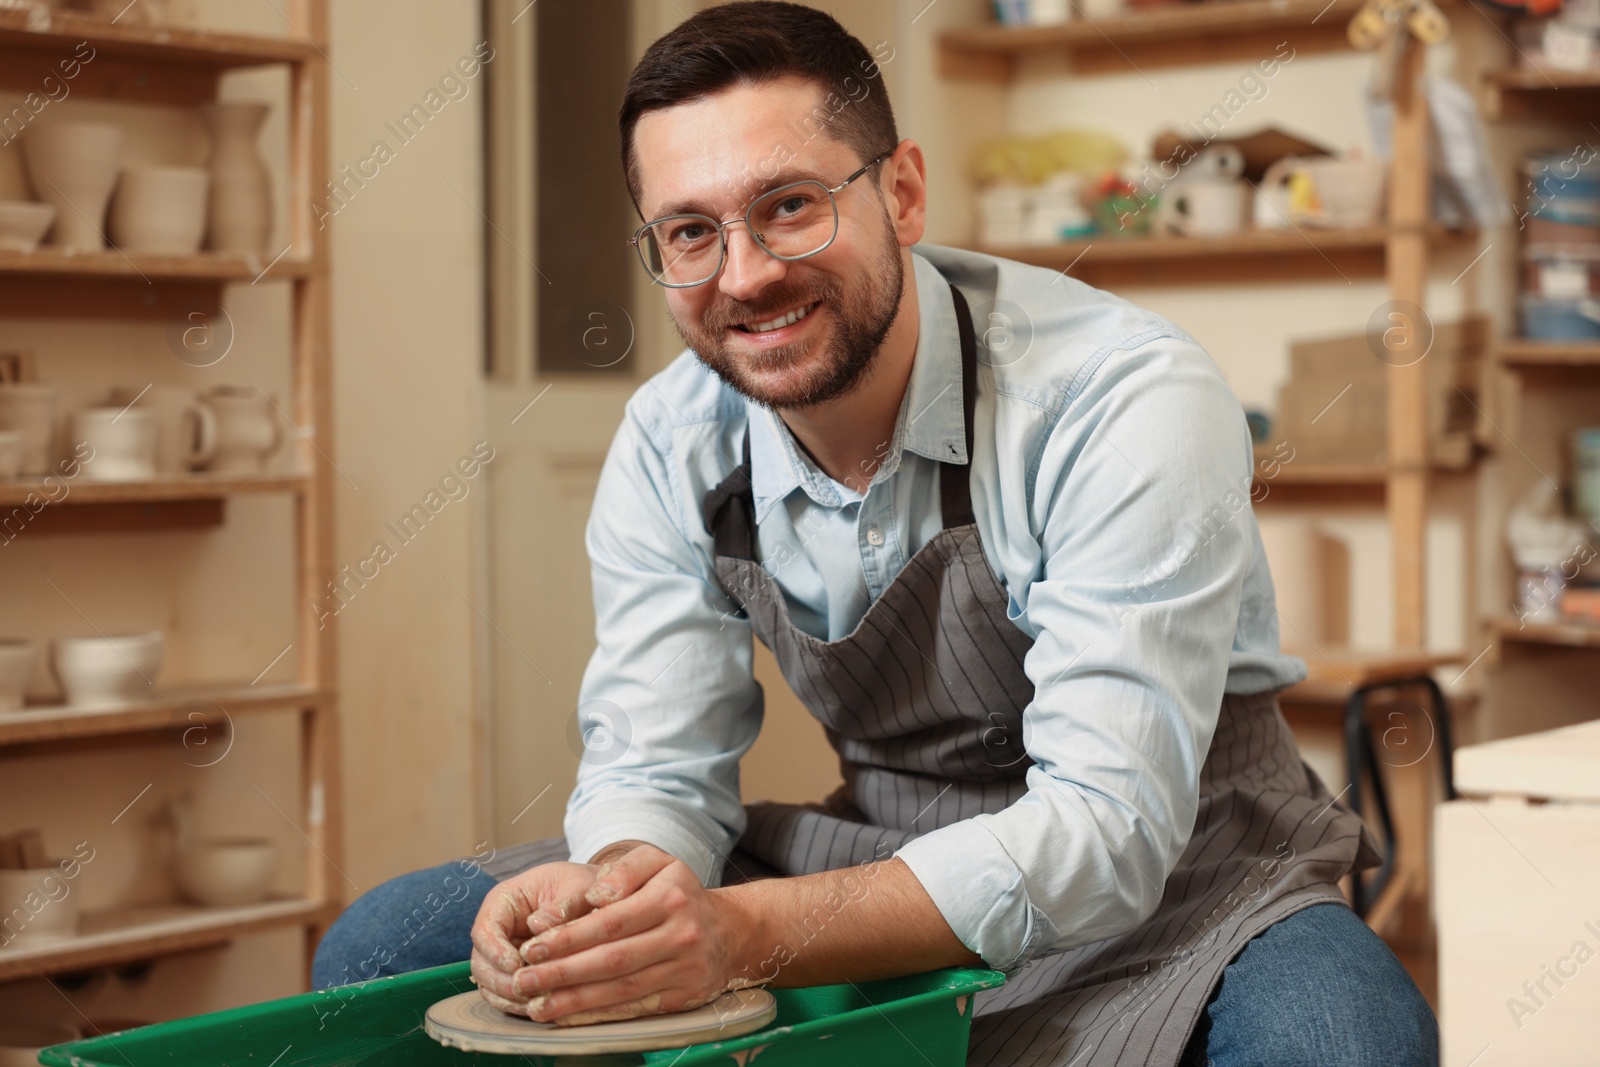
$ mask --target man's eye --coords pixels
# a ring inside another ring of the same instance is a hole
[[[700,222],[691,222],[674,227],[669,234],[669,240],[677,244],[692,243],[703,240],[708,236],[711,231],[709,227]]]
[[[798,194],[785,198],[776,205],[774,214],[778,217],[790,216],[802,212],[809,206],[810,202],[807,197]]]

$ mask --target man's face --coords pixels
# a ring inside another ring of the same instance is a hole
[[[896,317],[905,283],[900,243],[878,184],[885,161],[835,194],[840,222],[834,242],[822,252],[801,260],[783,261],[763,252],[742,222],[728,228],[726,260],[719,275],[700,286],[664,290],[675,325],[687,345],[733,389],[773,409],[804,408],[842,396],[862,380]],[[821,88],[801,78],[785,78],[755,86],[739,85],[700,100],[643,115],[635,128],[635,152],[640,180],[640,205],[647,220],[679,213],[697,213],[722,221],[742,217],[750,201],[771,188],[810,178],[833,188],[867,162],[860,154],[806,120],[818,106],[826,114]]]

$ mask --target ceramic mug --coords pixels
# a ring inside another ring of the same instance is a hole
[[[1185,236],[1222,236],[1236,233],[1243,227],[1245,219],[1245,186],[1238,180],[1204,178],[1176,183],[1163,198],[1160,207],[1161,222],[1168,228]]]
[[[280,447],[283,437],[279,419],[269,398],[253,387],[220,386],[206,393],[203,399],[212,409],[216,418],[216,449],[209,469],[230,472],[250,472],[262,470],[266,459]]]
[[[57,389],[53,384],[42,382],[0,382],[0,429],[18,432],[22,437],[20,471],[22,475],[43,475],[50,472],[55,458]]]
[[[80,410],[72,415],[71,445],[75,448],[87,443],[93,454],[82,463],[82,476],[88,480],[123,482],[150,480],[155,477],[157,450],[157,419],[151,411],[133,407],[108,406]]]
[[[131,387],[120,387],[112,391],[111,403],[125,407],[130,404],[154,413],[157,423],[157,446],[155,466],[158,474],[172,474],[195,470],[205,466],[214,457],[217,441],[217,422],[212,407],[201,401],[195,390],[179,385],[155,384],[142,390]]]
[[[124,169],[118,183],[109,218],[111,238],[119,248],[134,252],[184,255],[198,252],[205,233],[210,175],[204,168],[168,166],[137,166]]]

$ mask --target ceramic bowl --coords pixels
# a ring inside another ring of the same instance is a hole
[[[24,438],[20,431],[6,429],[0,431],[0,481],[16,479],[21,473],[24,450]]]
[[[33,641],[17,638],[0,638],[0,713],[21,710],[23,703],[23,697],[32,673],[36,651]]]
[[[202,168],[167,166],[135,166],[124,168],[119,179],[109,218],[110,236],[118,247],[128,251],[167,254],[193,254],[199,250],[205,230],[210,173]]]
[[[0,869],[0,908],[11,920],[0,935],[6,947],[31,944],[71,937],[76,933],[80,909],[80,899],[77,886],[66,878],[58,866],[34,869]],[[27,919],[19,926],[15,923],[23,916]]]
[[[30,253],[34,251],[54,221],[57,209],[51,204],[29,201],[0,201],[0,250]]]
[[[82,706],[115,706],[129,703],[149,696],[162,662],[163,635],[159,630],[139,634],[56,639],[53,649],[52,669],[70,704]]]
[[[216,907],[239,906],[258,902],[266,898],[272,887],[277,864],[276,843],[268,838],[239,837],[203,839],[179,851],[174,862],[174,876],[183,895],[197,904]]]

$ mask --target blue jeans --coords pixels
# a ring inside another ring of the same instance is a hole
[[[1251,941],[1229,966],[1200,1019],[1182,1062],[1187,1067],[1432,1067],[1438,1063],[1437,1025],[1432,1011],[1394,954],[1347,906],[1331,903],[1310,906],[1279,922]],[[470,930],[480,904],[496,881],[483,870],[464,875],[463,864],[454,863],[398,877],[363,895],[340,916],[320,943],[313,964],[313,983],[317,989],[468,959],[471,951]]]

